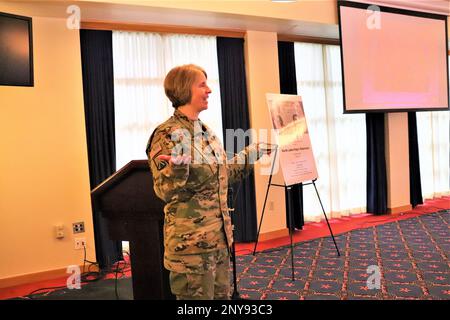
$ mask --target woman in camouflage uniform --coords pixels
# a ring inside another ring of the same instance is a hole
[[[172,292],[179,299],[229,299],[230,289],[229,264],[229,249],[232,243],[232,227],[227,205],[227,196],[228,184],[243,178],[248,174],[252,163],[258,159],[265,153],[270,153],[270,148],[261,148],[259,143],[247,147],[234,158],[228,161],[222,146],[215,135],[198,117],[199,113],[208,108],[208,97],[211,91],[207,84],[207,73],[201,68],[194,65],[184,65],[172,69],[167,75],[164,82],[165,93],[175,108],[173,116],[157,127],[148,142],[147,149],[148,161],[152,172],[155,192],[166,204],[164,211],[165,215],[164,228],[164,267],[170,271],[170,283]]]

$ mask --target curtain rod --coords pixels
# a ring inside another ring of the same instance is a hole
[[[112,30],[146,32],[169,33],[187,34],[204,35],[209,35],[225,37],[244,38],[245,34],[245,31],[237,30],[232,30],[201,28],[186,26],[159,25],[153,24],[138,24],[117,22],[105,21],[81,21],[81,29],[102,30]]]
[[[201,28],[186,26],[161,25],[153,24],[141,24],[105,21],[81,21],[81,29],[102,30],[133,31],[140,32],[172,33],[183,34],[206,35],[237,38],[244,38],[246,33],[244,30],[231,30],[207,28]],[[284,35],[280,34],[277,41],[307,42],[312,43],[328,44],[339,45],[340,43],[339,39],[294,35]]]

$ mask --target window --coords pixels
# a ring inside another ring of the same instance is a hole
[[[319,177],[316,183],[320,196],[327,214],[332,217],[339,217],[366,211],[366,139],[365,116],[361,114],[343,114],[341,63],[339,47],[334,45],[328,45],[301,43],[295,43],[295,57],[298,94],[302,96],[307,122]],[[305,221],[319,221],[323,216],[322,210],[313,186],[304,186],[303,191]]]
[[[136,159],[146,159],[145,149],[149,136],[158,125],[170,117],[174,110],[169,100],[165,95],[163,85],[164,77],[170,69],[178,65],[193,63],[203,67],[208,75],[208,84],[212,91],[209,100],[209,109],[201,113],[200,118],[208,124],[218,137],[222,139],[222,121],[218,65],[217,58],[216,37],[210,36],[182,35],[162,35],[155,33],[113,31],[113,40],[114,81],[115,101],[116,149],[116,168],[120,168],[130,161]]]
[[[436,111],[432,112],[416,112],[417,122],[417,129],[419,149],[420,174],[421,178],[422,195],[424,199],[430,199],[450,194],[450,160],[449,156],[450,152],[450,125],[450,111]]]

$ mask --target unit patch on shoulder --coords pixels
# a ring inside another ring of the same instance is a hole
[[[150,153],[150,158],[154,163],[157,169],[160,171],[166,167],[168,163],[166,160],[159,160],[158,157],[161,153],[162,155],[162,148],[160,144],[161,143],[156,143],[154,147],[152,149]]]
[[[160,171],[166,167],[168,163],[168,162],[164,160],[160,160],[154,159],[153,160],[158,170]]]
[[[160,144],[161,143],[157,143],[154,148],[153,147],[150,153],[150,157],[152,160],[156,156],[161,152],[162,148]]]

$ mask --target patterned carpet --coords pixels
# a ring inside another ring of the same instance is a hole
[[[356,230],[337,236],[336,240],[342,255],[338,257],[331,238],[322,238],[296,244],[294,248],[294,259],[295,281],[291,279],[292,275],[290,245],[260,252],[254,256],[250,254],[237,257],[238,289],[242,298],[258,300],[262,299],[287,300],[310,299],[352,299],[420,299],[435,300],[450,299],[450,269],[448,260],[450,249],[450,233],[449,228],[450,210],[443,210],[435,213],[385,224],[370,228]],[[376,281],[377,271],[379,282]],[[373,266],[367,273],[369,266]]]

